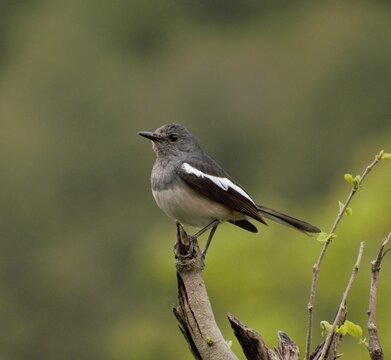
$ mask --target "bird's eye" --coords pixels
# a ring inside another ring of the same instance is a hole
[[[172,142],[174,142],[178,140],[178,136],[176,134],[173,134],[169,135],[169,140]]]

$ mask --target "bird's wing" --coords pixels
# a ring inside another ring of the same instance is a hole
[[[244,214],[266,224],[260,215],[256,204],[242,187],[233,181],[217,163],[208,158],[207,161],[188,161],[184,162],[177,168],[177,172],[181,179],[193,189],[205,196],[234,210]]]

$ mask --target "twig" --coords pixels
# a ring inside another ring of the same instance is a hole
[[[335,332],[333,337],[332,338],[328,353],[327,354],[326,360],[334,360],[338,357],[337,354],[337,350],[340,343],[342,339],[342,335]],[[321,355],[322,350],[325,343],[325,339],[321,344],[319,344],[310,357],[310,360],[319,360]],[[345,322],[347,315],[347,307],[345,306],[340,317],[340,319],[337,325],[340,326]]]
[[[381,246],[376,259],[371,262],[371,270],[372,268],[371,276],[370,295],[369,299],[368,316],[368,324],[367,322],[369,339],[368,342],[368,351],[370,356],[372,360],[384,360],[384,354],[381,346],[379,341],[376,322],[376,311],[377,295],[379,275],[381,266],[381,262],[386,254],[390,249],[384,250],[384,249],[391,237],[391,233],[390,231],[382,242]]]
[[[200,360],[238,360],[224,339],[218,326],[217,326],[202,276],[202,271],[204,266],[200,251],[197,244],[192,244],[188,240],[187,235],[181,226],[177,224],[176,264],[178,284],[178,288],[179,306],[173,309],[175,315],[178,321],[180,329],[186,340],[195,359]],[[193,251],[189,254],[190,247]]]
[[[312,335],[313,321],[313,310],[318,280],[318,276],[320,271],[320,267],[324,258],[326,252],[332,240],[330,236],[324,244],[317,261],[313,268],[313,273],[310,292],[310,296],[309,301],[307,307],[308,312],[307,323],[307,329],[305,351],[305,359],[309,359],[311,348]],[[365,178],[368,174],[373,168],[382,158],[378,155],[372,163],[366,167],[365,171],[363,172],[357,185],[353,186],[351,191],[342,207],[341,207],[329,234],[334,234],[339,224],[342,219],[344,214],[352,199],[360,187]]]
[[[328,351],[333,337],[337,326],[344,311],[346,304],[347,297],[358,272],[364,248],[364,242],[361,242],[360,245],[357,259],[352,271],[352,273],[347,286],[344,292],[338,311],[331,328],[326,338],[319,360],[324,360]]]

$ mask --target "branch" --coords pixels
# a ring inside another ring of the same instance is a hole
[[[179,327],[187,342],[193,355],[196,360],[238,360],[223,337],[220,330],[217,326],[202,276],[202,272],[204,265],[198,245],[198,244],[191,245],[185,232],[179,223],[177,226],[176,263],[178,286],[179,307],[172,309],[179,323]],[[188,250],[193,250],[190,254]]]
[[[177,241],[175,245],[176,263],[178,287],[179,306],[173,309],[181,331],[185,338],[193,355],[196,360],[238,360],[224,339],[215,321],[202,275],[204,264],[197,242],[190,243],[187,235],[182,226],[177,222]],[[228,319],[245,355],[248,360],[299,360],[299,350],[296,344],[282,331],[278,332],[278,348],[275,352],[267,347],[261,336],[255,331],[243,324],[233,315],[229,314]]]
[[[335,332],[332,338],[328,353],[327,352],[326,360],[333,360],[337,358],[337,350],[339,345],[342,338],[342,335]],[[320,345],[318,345],[314,352],[310,355],[310,360],[319,360],[321,355],[321,353],[325,343],[325,339]],[[343,324],[346,319],[347,314],[347,310],[345,306],[340,317],[340,319],[337,325],[340,326]]]
[[[382,242],[376,260],[371,262],[371,268],[372,270],[371,277],[370,294],[368,312],[368,333],[369,337],[368,344],[368,351],[370,356],[372,360],[384,360],[384,354],[378,338],[378,335],[376,321],[376,309],[377,295],[379,275],[382,261],[388,250],[384,251],[384,249],[391,237],[391,233],[390,231]]]
[[[255,331],[244,324],[230,313],[228,317],[232,328],[242,348],[247,360],[299,360],[299,350],[297,346],[286,333],[279,331],[278,334],[278,342],[277,353],[267,347],[260,334]]]
[[[332,236],[329,236],[327,240],[324,244],[320,254],[316,263],[313,267],[313,273],[309,301],[307,307],[308,312],[307,323],[307,329],[305,351],[305,359],[309,359],[311,348],[312,335],[313,321],[313,308],[315,299],[319,273],[321,265],[327,250],[332,240]],[[374,161],[369,165],[367,166],[365,170],[361,176],[359,181],[353,186],[344,204],[340,208],[339,212],[331,229],[329,232],[330,235],[335,234],[337,228],[339,224],[342,219],[345,212],[357,191],[360,187],[365,178],[368,174],[373,168],[382,158],[382,152],[376,156]]]
[[[275,353],[267,347],[265,343],[260,334],[245,325],[238,319],[232,314],[228,314],[228,318],[235,335],[239,342],[247,359],[256,360],[279,360]]]
[[[340,320],[345,310],[347,297],[358,272],[360,263],[362,258],[362,254],[364,249],[364,242],[361,242],[360,245],[357,259],[352,271],[352,273],[347,286],[344,292],[337,314],[330,330],[325,340],[319,360],[323,360],[326,359],[326,355],[329,350],[330,346],[332,340],[338,324],[340,323]]]
[[[278,335],[278,353],[281,360],[298,360],[300,359],[298,346],[291,340],[287,334],[279,330]]]

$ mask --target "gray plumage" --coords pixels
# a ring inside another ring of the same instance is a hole
[[[167,215],[183,224],[199,228],[209,227],[213,223],[214,231],[218,224],[226,221],[252,232],[257,232],[257,228],[248,219],[252,219],[265,224],[264,217],[294,228],[305,233],[319,233],[320,229],[310,224],[261,205],[253,201],[244,188],[240,185],[215,161],[202,150],[194,136],[184,127],[178,124],[168,124],[159,128],[154,132],[139,132],[140,135],[152,140],[152,147],[156,154],[156,160],[153,166],[151,178],[151,184],[153,195],[158,205]]]

